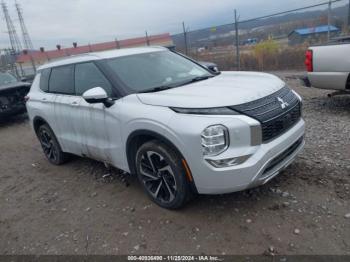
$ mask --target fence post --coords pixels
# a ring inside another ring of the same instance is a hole
[[[26,76],[22,66],[22,63],[18,63],[20,68],[21,74],[22,77]]]
[[[350,30],[349,26],[350,28],[350,0],[349,0],[348,7],[348,21],[347,22],[348,30]]]
[[[236,53],[236,63],[238,71],[240,71],[240,52],[239,39],[238,24],[238,20],[237,11],[235,8],[234,12],[235,16],[235,37]]]
[[[146,37],[146,42],[147,46],[150,46],[150,41],[149,40],[148,33],[149,32],[145,31]]]
[[[182,24],[183,26],[184,41],[185,43],[185,54],[188,55],[188,46],[187,33],[184,21]]]
[[[32,68],[34,72],[35,75],[36,73],[36,68],[35,61],[30,51],[29,54],[32,65]]]
[[[330,34],[331,18],[331,7],[332,9],[331,4],[332,4],[331,0],[329,0],[328,7],[328,43],[330,40]]]
[[[120,49],[120,45],[118,40],[119,39],[115,38],[116,46],[117,49]]]

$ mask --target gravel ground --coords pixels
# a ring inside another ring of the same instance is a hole
[[[279,176],[264,186],[248,191],[218,196],[199,196],[180,211],[170,211],[159,208],[146,198],[135,179],[126,178],[113,171],[111,176],[105,176],[108,172],[102,164],[86,159],[75,158],[66,165],[58,167],[50,165],[45,158],[25,116],[0,123],[0,254],[205,254],[350,254],[350,96],[326,97],[327,91],[303,88],[292,74],[282,74],[290,86],[304,97],[304,117],[307,123],[306,146],[304,151],[292,165]]]

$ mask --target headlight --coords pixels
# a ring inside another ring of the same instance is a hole
[[[303,100],[301,96],[296,92],[293,90],[292,91],[297,98],[299,99],[300,103],[300,115],[303,116],[303,109],[302,111],[303,104]]]
[[[174,111],[178,113],[187,114],[207,115],[237,115],[238,113],[231,109],[226,107],[210,108],[176,108],[172,107],[171,109]]]
[[[229,145],[229,141],[228,130],[225,126],[219,125],[213,125],[215,126],[210,126],[208,127],[202,132],[201,137],[203,152],[204,155],[209,156],[217,155],[223,152],[227,149]]]
[[[292,92],[293,92],[296,97],[297,95],[297,97],[300,101],[301,103],[303,101],[302,98],[296,91],[292,90]]]

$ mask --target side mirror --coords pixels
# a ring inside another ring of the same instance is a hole
[[[209,62],[199,61],[198,63],[209,70],[211,73],[216,74],[220,74],[220,71],[218,67],[215,63]]]
[[[103,103],[107,108],[111,107],[114,103],[114,101],[108,98],[108,96],[106,92],[103,88],[99,87],[95,87],[86,91],[82,96],[86,102],[92,104]]]

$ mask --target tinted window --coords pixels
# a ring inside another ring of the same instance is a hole
[[[70,66],[65,66],[54,68],[52,70],[49,83],[49,91],[53,93],[68,94],[74,94],[73,70],[74,66],[72,65],[68,65]]]
[[[51,69],[46,69],[41,72],[40,81],[40,89],[45,92],[48,92],[49,88],[49,80]]]
[[[92,88],[96,87],[100,87],[104,89],[108,95],[108,96],[112,96],[112,87],[110,83],[94,63],[85,63],[81,64],[77,64],[75,68],[75,87],[76,93],[77,95],[81,95],[86,91]]]

